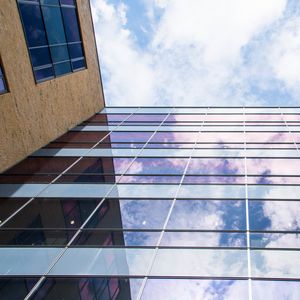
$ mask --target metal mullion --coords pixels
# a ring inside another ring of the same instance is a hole
[[[248,188],[248,181],[247,174],[248,176],[247,167],[247,140],[246,129],[245,131],[246,123],[245,125],[246,120],[245,107],[243,107],[244,114],[244,163],[245,183],[245,203],[246,209],[245,213],[246,221],[246,237],[247,245],[246,249],[247,253],[247,258],[248,286],[248,300],[252,300],[252,281],[251,277],[252,273],[251,264],[251,247],[250,234],[249,213],[249,209]]]

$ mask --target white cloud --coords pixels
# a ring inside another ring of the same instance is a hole
[[[128,11],[134,7],[126,6],[126,0],[117,5],[110,4],[108,0],[92,0],[92,5],[105,89],[106,101],[108,105],[244,105],[274,104],[259,94],[260,90],[254,91],[251,83],[255,82],[257,88],[272,93],[284,92],[287,97],[292,96],[292,104],[297,104],[300,93],[299,83],[300,55],[300,19],[289,16],[286,10],[288,0],[230,0],[226,1],[218,0],[205,1],[201,0],[144,0],[146,11],[144,22],[141,26],[148,40],[146,45],[141,46],[135,31],[128,24]],[[284,98],[281,103],[288,104]]]

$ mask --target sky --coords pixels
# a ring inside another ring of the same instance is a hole
[[[222,106],[249,105],[300,106],[300,1],[295,0],[146,0],[91,0],[92,10],[106,103],[107,106],[150,105]]]

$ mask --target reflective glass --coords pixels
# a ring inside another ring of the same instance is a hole
[[[96,247],[111,247],[116,246],[133,247],[156,246],[161,232],[141,231],[127,231],[105,230],[90,230],[84,229],[78,236],[72,244],[77,246],[82,245]]]
[[[63,198],[59,199],[48,199],[38,198],[40,199],[35,199],[5,224],[6,228],[73,228],[79,228],[81,225],[96,207],[100,200],[96,199],[67,199]]]
[[[37,5],[31,4],[19,3],[19,6],[22,20],[27,41],[29,47],[43,46],[48,44],[47,42],[45,30],[43,23],[41,11],[39,6]]]
[[[150,276],[186,276],[219,277],[247,277],[247,255],[246,250],[236,250],[204,249],[159,249],[152,268],[150,272]]]
[[[239,280],[221,280],[177,279],[148,279],[141,298],[143,300],[150,300],[154,299],[161,300],[169,299],[176,300],[181,300],[210,299],[234,300],[238,299],[243,300],[248,300],[248,285],[247,281]]]
[[[282,250],[251,250],[252,277],[269,278],[300,278],[300,260],[299,251]]]
[[[46,248],[48,247],[41,248],[37,247],[31,248],[26,247],[22,248],[21,247],[15,248],[16,247],[2,248],[0,246],[0,275],[10,276],[14,275],[17,276],[21,275],[28,276],[39,275],[43,275],[49,268],[51,264],[54,260],[59,254],[62,250],[62,248]]]
[[[33,67],[37,67],[51,64],[51,61],[49,49],[48,47],[42,47],[44,48],[31,49],[30,52],[31,59],[32,65]]]
[[[135,279],[112,277],[92,277],[66,278],[59,278],[48,277],[37,291],[31,298],[32,299],[41,300],[39,299],[52,300],[64,299],[67,300],[84,300],[82,299],[91,300],[131,300],[135,300],[139,289],[142,283],[142,279],[134,278]]]
[[[133,160],[133,158],[102,158],[84,157],[66,172],[69,173],[97,173],[101,174],[103,173],[120,174],[124,173],[129,166]]]
[[[227,158],[229,159],[211,158],[192,158],[188,166],[187,170],[187,174],[222,174],[227,175],[244,174],[245,172],[244,159],[233,159]]]
[[[173,158],[137,158],[130,167],[126,174],[183,174],[183,172],[187,164],[188,160],[188,158],[177,158],[179,159]]]
[[[55,6],[41,6],[44,22],[46,29],[48,41],[49,45],[66,43],[66,39],[65,35],[64,30],[60,8]]]
[[[106,199],[89,221],[86,226],[88,228],[107,228],[140,229],[162,229],[171,206],[172,200],[134,200],[128,199],[124,200],[112,199]]]
[[[275,280],[277,281],[265,280],[262,281],[254,280],[252,282],[252,291],[253,299],[261,300],[270,299],[274,298],[274,295],[276,295],[276,299],[281,300],[287,299],[292,300],[296,300],[300,298],[300,282],[298,281],[292,282],[294,281],[283,281]]]
[[[134,143],[147,142],[151,136],[152,134],[152,132],[112,132],[109,136],[110,142],[116,143],[121,142]]]
[[[38,278],[22,277],[4,277],[0,278],[0,291],[1,299],[4,300],[13,300],[24,299],[29,292],[31,290],[38,280]]]
[[[188,247],[235,247],[239,248],[242,247],[246,247],[247,243],[246,242],[246,233],[239,233],[217,232],[172,232],[168,231],[164,232],[162,240],[159,246],[165,246]],[[210,229],[214,229],[211,226]]]
[[[51,270],[49,274],[52,275],[92,275],[115,276],[119,275],[128,276],[132,275],[143,276],[148,272],[150,262],[155,250],[153,249],[110,248],[68,248],[64,254],[57,263]]]
[[[31,198],[0,198],[0,224],[4,222],[7,218],[17,210],[29,200]]]
[[[251,233],[250,235],[250,239],[251,247],[258,248],[300,248],[300,234],[298,233]]]
[[[249,201],[249,221],[251,230],[292,230],[299,231],[300,227],[300,221],[299,217],[300,213],[300,201]]]
[[[67,38],[68,43],[72,42],[76,42],[81,40],[80,35],[80,33],[78,25],[78,21],[76,11],[76,9],[71,7],[61,7],[61,10],[65,27],[66,38]]]
[[[228,229],[241,230],[246,229],[245,210],[245,201],[222,200],[177,200],[171,214],[167,227],[169,229],[224,229]]]
[[[152,143],[156,142],[163,143],[172,143],[176,142],[180,143],[191,142],[195,142],[195,141],[197,134],[196,132],[158,132],[151,138],[150,142]]]

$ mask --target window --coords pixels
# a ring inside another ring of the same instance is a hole
[[[4,75],[1,65],[0,66],[0,94],[6,93],[7,92],[7,88]]]
[[[59,76],[86,68],[85,60],[81,36],[78,21],[75,0],[17,0],[22,21],[28,49],[35,78],[37,82],[48,80]]]

